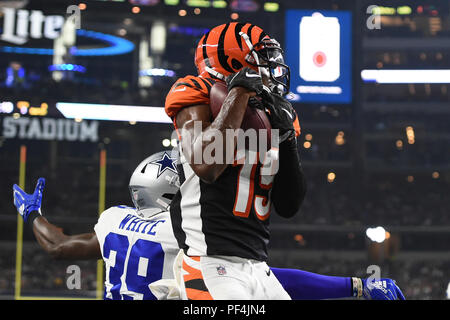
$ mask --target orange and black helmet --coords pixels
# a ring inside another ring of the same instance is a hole
[[[289,69],[284,63],[283,52],[278,42],[272,38],[259,27],[250,23],[231,22],[213,28],[201,38],[197,46],[195,54],[195,63],[199,75],[203,77],[211,77],[222,79],[231,74],[237,72],[244,67],[249,67],[257,71],[261,67],[269,69],[270,77],[275,86],[281,86],[286,94],[289,90]]]

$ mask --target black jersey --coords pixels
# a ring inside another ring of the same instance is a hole
[[[214,183],[203,182],[194,172],[181,153],[178,168],[181,186],[171,203],[171,216],[174,232],[180,247],[190,256],[219,255],[236,256],[263,261],[267,259],[267,246],[269,241],[270,193],[274,176],[269,174],[265,175],[261,174],[261,161],[247,161],[243,164],[229,165]],[[168,115],[173,119],[181,108],[191,105],[209,105],[209,93],[210,87],[204,78],[189,76],[176,81],[166,99],[165,109]],[[256,156],[251,154],[249,159]]]
[[[253,164],[229,165],[214,183],[203,182],[193,171],[181,154],[178,168],[181,179],[181,188],[172,201],[171,208],[171,219],[173,224],[174,232],[180,247],[185,250],[186,254],[193,256],[212,255],[219,255],[236,256],[264,261],[267,259],[267,247],[269,240],[270,197],[271,177],[265,177],[261,175],[261,166],[260,162]],[[264,180],[268,181],[268,184],[264,185]]]

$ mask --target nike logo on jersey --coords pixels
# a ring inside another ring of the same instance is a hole
[[[186,87],[183,87],[183,88],[175,90],[174,88],[172,91],[173,92],[179,92],[187,90],[186,89]]]
[[[271,271],[269,268],[266,272],[266,275],[269,276],[270,276],[271,272]]]

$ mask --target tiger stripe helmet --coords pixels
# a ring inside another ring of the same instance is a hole
[[[260,67],[266,68],[275,86],[280,85],[289,91],[289,67],[284,64],[283,52],[278,42],[265,33],[263,29],[250,23],[231,22],[214,27],[201,38],[197,46],[195,53],[195,65],[197,68],[199,76],[204,77],[211,77],[224,80],[227,76],[240,70],[244,67],[248,67],[258,72]]]
[[[262,29],[255,25],[248,23],[231,22],[231,23],[223,24],[212,29],[201,38],[196,49],[195,56],[195,63],[199,75],[203,77],[218,76],[207,71],[210,68],[221,75],[227,76],[238,71],[244,67],[249,67],[257,71],[257,67],[249,63],[248,60],[251,56],[250,49],[247,45],[240,34],[241,31],[248,35],[251,42],[254,46],[264,38],[270,38]]]

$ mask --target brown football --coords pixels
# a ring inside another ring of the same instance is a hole
[[[270,149],[271,135],[271,125],[266,113],[262,110],[255,108],[247,107],[241,126],[242,129],[245,130],[252,128],[258,132],[259,129],[266,129],[268,134],[267,135],[267,145]],[[213,118],[214,119],[216,118],[228,93],[228,90],[226,84],[222,82],[216,82],[212,87],[210,93],[210,106]]]

